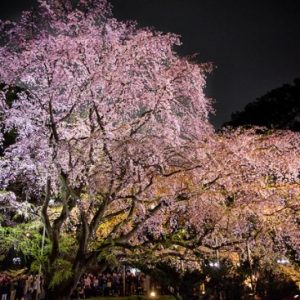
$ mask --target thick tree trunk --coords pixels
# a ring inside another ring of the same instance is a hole
[[[68,280],[68,282],[63,282],[60,284],[52,288],[46,288],[46,300],[69,300],[71,295],[73,291],[76,287],[77,283],[77,281],[73,280]]]
[[[62,283],[52,288],[46,288],[46,300],[69,300],[73,290],[76,286],[77,283],[74,283],[74,285],[65,283],[66,282],[62,282]]]
[[[45,282],[46,300],[69,300],[73,291],[75,290],[78,282],[80,278],[86,270],[87,266],[82,262],[78,262],[74,263],[75,268],[72,270],[73,274],[70,278],[51,288],[49,286],[54,274],[50,274],[47,276],[46,274]]]

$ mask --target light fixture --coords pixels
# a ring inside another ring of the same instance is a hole
[[[219,261],[211,261],[210,263],[209,261],[209,266],[215,268],[219,268],[220,266],[220,265]]]
[[[136,274],[140,272],[140,270],[136,268],[130,268],[130,272],[135,276]]]
[[[19,257],[14,257],[13,260],[13,264],[16,265],[20,265],[21,263],[21,258]]]
[[[156,292],[155,291],[151,291],[150,294],[150,298],[156,298]]]
[[[280,264],[285,265],[283,264],[288,264],[289,262],[289,260],[285,258],[280,258],[282,259],[277,259],[277,263]]]

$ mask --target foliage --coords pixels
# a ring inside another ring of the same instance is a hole
[[[19,277],[19,276],[24,274],[27,270],[26,268],[22,268],[24,269],[14,270],[7,270],[5,273],[9,275],[10,277],[15,278]]]
[[[62,259],[56,259],[56,260],[53,267],[55,270],[54,274],[49,285],[50,290],[51,289],[65,281],[69,279],[72,275],[72,265],[69,261]]]
[[[22,251],[23,254],[27,256],[32,256],[38,259],[41,255],[41,251],[42,237],[40,233],[41,225],[40,223],[24,223],[18,225],[14,227],[0,227],[1,245],[1,252],[7,252],[12,246],[18,251]],[[46,243],[46,250],[48,249]]]
[[[0,235],[1,239],[0,252],[2,254],[3,260],[7,257],[12,249],[21,256],[23,261],[21,267],[26,262],[26,266],[30,267],[31,271],[35,273],[39,272],[40,266],[45,266],[47,260],[47,256],[50,251],[51,246],[48,239],[45,239],[44,246],[42,252],[42,233],[41,235],[42,228],[40,222],[31,222],[29,223],[24,223],[16,225],[13,227],[0,227]]]

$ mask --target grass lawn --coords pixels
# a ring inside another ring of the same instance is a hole
[[[132,297],[126,296],[128,297],[101,297],[89,298],[89,300],[116,300],[120,299],[125,300],[147,300],[150,298],[143,296],[130,296]],[[154,299],[161,300],[174,300],[175,298],[171,296],[161,296]]]

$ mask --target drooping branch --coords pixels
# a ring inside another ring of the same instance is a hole
[[[50,238],[52,238],[52,229],[51,224],[49,219],[48,210],[50,200],[50,196],[51,182],[49,177],[47,178],[45,196],[41,212],[44,223],[47,233]]]

